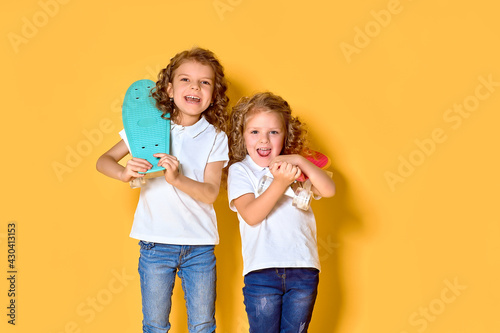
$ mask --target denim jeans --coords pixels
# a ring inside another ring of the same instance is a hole
[[[141,285],[143,320],[143,332],[152,333],[168,332],[170,328],[169,316],[171,308],[171,298],[177,273],[182,282],[187,311],[189,333],[197,332],[198,333],[215,332],[216,264],[213,245],[189,246],[152,243],[140,241],[140,247],[139,270]]]
[[[307,331],[312,315],[313,309],[317,294],[317,288],[319,281],[319,270],[312,268],[271,268],[250,272],[244,278],[245,285],[243,291],[245,304],[250,326],[250,333],[302,333]]]

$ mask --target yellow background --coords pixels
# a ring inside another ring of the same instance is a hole
[[[500,331],[500,248],[499,179],[500,35],[499,6],[493,1],[410,0],[320,1],[210,0],[174,1],[130,1],[24,0],[2,4],[1,23],[2,181],[3,189],[0,225],[0,331],[5,332],[139,332],[141,328],[141,303],[137,270],[138,242],[128,237],[139,192],[94,171],[96,159],[119,139],[121,102],[126,89],[135,79],[153,79],[175,53],[196,45],[213,50],[226,68],[232,106],[241,96],[268,89],[288,99],[296,114],[308,124],[313,147],[331,156],[337,196],[313,203],[318,223],[318,238],[323,270],[310,332],[361,333],[471,333]],[[237,220],[223,192],[216,203],[221,241],[216,249],[218,274],[217,332],[241,333],[249,330],[242,300],[242,265]],[[17,223],[16,326],[8,325],[7,223]],[[187,332],[184,304],[178,282],[175,290],[171,332]]]

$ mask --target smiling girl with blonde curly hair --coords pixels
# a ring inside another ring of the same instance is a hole
[[[200,48],[194,48],[179,53],[172,58],[167,66],[159,72],[155,88],[151,96],[155,98],[157,108],[162,111],[162,117],[176,122],[179,116],[179,111],[167,90],[168,86],[172,84],[175,72],[184,62],[194,62],[211,67],[214,74],[213,101],[201,115],[218,130],[226,131],[227,119],[227,107],[229,99],[226,94],[227,86],[223,67],[215,56],[211,51]]]
[[[288,103],[280,97],[269,92],[257,94],[251,97],[242,97],[233,108],[230,119],[231,125],[231,129],[229,133],[230,157],[229,165],[243,160],[247,154],[243,133],[247,120],[257,113],[262,112],[272,112],[280,115],[285,125],[286,134],[283,148],[280,154],[300,154],[306,152],[307,137],[307,131],[305,126],[297,117],[293,117],[291,109]]]
[[[232,110],[229,134],[230,166],[228,172],[228,197],[231,210],[237,212],[242,243],[244,285],[243,292],[251,333],[307,332],[316,298],[320,265],[316,240],[316,223],[311,207],[306,211],[293,207],[291,198],[283,195],[287,188],[303,173],[307,175],[312,184],[312,190],[315,195],[327,197],[333,196],[335,192],[335,184],[325,172],[306,159],[303,155],[308,150],[306,146],[306,132],[303,125],[297,118],[292,116],[289,104],[283,98],[268,92],[241,99]],[[272,176],[273,180],[269,187],[259,194],[259,181],[264,176]]]
[[[141,287],[144,332],[168,332],[171,326],[169,319],[172,304],[171,300],[176,274],[181,278],[186,303],[189,332],[215,333],[216,270],[214,248],[219,241],[216,217],[213,204],[219,193],[222,170],[228,160],[228,153],[226,129],[227,117],[226,109],[228,101],[226,94],[227,86],[222,65],[211,51],[199,47],[176,54],[161,72],[152,93],[158,109],[158,117],[170,119],[171,143],[170,154],[160,153],[152,155],[158,158],[158,165],[165,168],[164,177],[151,178],[141,190],[130,236],[139,240],[140,249],[139,268]],[[97,169],[107,176],[126,182],[144,176],[144,172],[153,166],[146,160],[133,157],[123,166],[117,163],[128,154],[126,133],[121,131],[122,140],[101,156],[97,163]]]

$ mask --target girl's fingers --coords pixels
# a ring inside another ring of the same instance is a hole
[[[177,159],[175,156],[163,153],[156,153],[158,154],[153,154],[153,156],[161,159],[165,158],[169,158],[174,160],[178,160]]]
[[[159,163],[159,166],[161,166],[165,168],[166,172],[174,172],[178,170],[179,164],[177,160],[174,161],[170,159],[166,159]]]
[[[294,177],[295,180],[299,178],[300,177],[302,173],[301,169],[297,167],[297,171]]]
[[[149,165],[139,164],[141,165],[130,165],[130,166],[129,170],[136,173],[139,172],[145,172],[150,169],[151,169],[151,166]]]
[[[163,166],[164,163],[174,163],[174,164],[178,163],[178,161],[176,157],[171,155],[165,154],[155,154],[154,156],[158,158],[160,158],[158,162],[159,167],[160,166]]]
[[[130,165],[134,167],[140,167],[150,169],[152,166],[147,160],[138,158],[133,158],[127,162],[127,165]]]
[[[158,165],[161,166],[165,167],[165,165],[167,165],[175,163],[175,162],[168,158],[169,157],[163,157],[165,158],[161,158],[158,162]]]
[[[289,163],[285,162],[283,162],[280,167],[280,170],[284,173],[290,174],[292,173],[294,174],[296,172],[295,169],[297,167]]]
[[[134,178],[140,178],[145,176],[145,174],[141,174],[137,172],[131,172],[130,175],[131,176]]]

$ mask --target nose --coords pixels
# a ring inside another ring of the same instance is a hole
[[[269,137],[267,133],[261,133],[260,140],[261,143],[265,143],[269,142]]]
[[[199,84],[196,82],[192,82],[191,87],[191,89],[199,90],[200,88]]]

